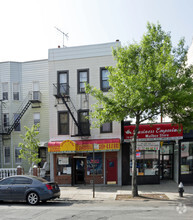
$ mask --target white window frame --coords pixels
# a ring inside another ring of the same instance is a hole
[[[35,125],[39,123],[40,125],[40,112],[36,112],[33,114],[34,124]],[[40,128],[40,126],[38,129],[39,132]]]
[[[9,100],[9,91],[8,93],[9,89],[8,86],[8,82],[3,82],[2,84],[2,99],[5,100]],[[4,95],[3,94],[6,93],[7,93],[7,99],[4,99]]]
[[[13,100],[17,101],[20,100],[20,84],[18,82],[14,82],[16,83],[13,83],[12,88],[12,92],[13,90],[12,95]],[[15,92],[18,96],[18,99],[14,99],[14,94]],[[16,91],[14,91],[15,89],[16,88]],[[17,87],[15,87],[15,86],[16,86]]]

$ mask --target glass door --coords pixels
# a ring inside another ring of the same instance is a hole
[[[160,179],[173,179],[173,154],[164,154],[160,156]]]

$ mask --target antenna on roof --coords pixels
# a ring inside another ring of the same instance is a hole
[[[68,37],[68,33],[65,33],[55,26],[55,27],[59,32],[63,34],[63,47],[65,47],[64,44],[64,35],[68,41],[69,35]]]

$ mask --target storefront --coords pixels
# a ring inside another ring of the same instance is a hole
[[[183,133],[182,128],[180,128],[171,124],[160,124],[144,125],[144,124],[139,126],[139,130],[137,138],[136,158],[137,162],[137,180],[138,184],[159,184],[160,180],[167,179],[174,180],[178,183],[179,173],[179,145],[178,141],[183,138]],[[126,173],[122,180],[123,185],[131,184],[132,166],[132,148],[135,125],[130,125],[128,126],[124,126],[124,143],[122,148],[123,166],[122,164],[123,173]]]
[[[193,131],[189,131],[188,133],[184,133],[183,138],[184,139],[180,141],[180,162],[179,171],[180,175],[179,180],[180,181],[184,184],[193,184]]]
[[[98,140],[82,140],[78,141],[66,140],[62,142],[48,142],[48,151],[52,156],[53,160],[53,166],[52,175],[54,180],[61,184],[69,184],[73,185],[78,184],[91,184],[93,180],[93,171],[94,173],[95,184],[105,184],[112,183],[117,184],[118,180],[118,153],[120,150],[120,139],[102,139]]]

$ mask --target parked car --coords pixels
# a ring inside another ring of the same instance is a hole
[[[46,180],[40,177],[23,175],[16,175],[18,176],[13,176],[5,178],[0,181],[0,201],[25,201],[29,204],[32,205],[36,205],[39,201],[45,202],[48,200],[58,198],[60,197],[60,189],[56,182],[49,182]]]

